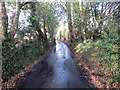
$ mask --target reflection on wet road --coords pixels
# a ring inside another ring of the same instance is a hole
[[[25,80],[23,82],[22,80],[22,85],[19,87],[24,88],[83,88],[90,87],[89,84],[85,78],[81,78],[79,74],[80,74],[76,66],[76,63],[71,56],[71,53],[69,49],[64,43],[57,41],[56,42],[56,47],[54,48],[53,49],[50,54],[46,59],[44,62],[37,64],[34,68],[35,70],[27,75]]]

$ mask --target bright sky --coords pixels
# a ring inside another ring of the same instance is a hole
[[[30,15],[30,11],[28,10],[24,11],[21,11],[19,19],[20,23],[24,26],[30,25],[29,24],[27,21],[27,19]]]
[[[66,22],[64,26],[64,21],[67,21],[67,16],[65,14],[64,18],[61,19],[61,21],[59,21],[60,26],[58,27],[57,32],[58,36],[59,35],[61,30],[62,32],[65,28],[68,32],[68,24]]]

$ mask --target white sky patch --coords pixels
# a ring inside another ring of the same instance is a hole
[[[58,31],[63,31],[64,27],[64,19],[62,19],[59,24],[61,26],[58,27]]]
[[[67,16],[65,15],[63,19],[60,21],[59,22],[59,26],[57,30],[57,34],[61,34],[59,33],[63,31],[66,29],[67,32],[68,30],[68,25],[67,20]],[[64,26],[64,22],[66,22],[65,24]]]
[[[28,21],[27,20],[30,15],[30,10],[23,10],[25,11],[21,10],[19,18],[19,21],[23,27],[29,25]]]

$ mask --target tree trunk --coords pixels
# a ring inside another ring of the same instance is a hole
[[[5,6],[5,2],[0,2],[0,18],[2,25],[1,27],[0,25],[1,30],[0,30],[2,38],[3,39],[8,39],[8,31],[7,33],[8,29],[8,18]]]
[[[83,42],[85,38],[84,39],[83,27],[84,29],[83,24],[83,16],[82,18],[83,14],[82,5],[82,1],[80,0],[79,5],[80,14],[79,15],[79,24],[80,22],[79,30],[81,31],[78,31],[78,39],[81,39],[81,42]]]
[[[66,6],[67,6],[67,15],[68,27],[70,35],[69,34],[69,39],[72,44],[73,41],[73,37],[74,39],[73,34],[73,28],[72,23],[71,10],[71,3],[68,2]]]
[[[14,33],[13,34],[13,38],[15,34],[18,29],[19,18],[20,14],[20,8],[21,10],[23,6],[31,2],[23,2],[21,3],[17,1],[19,0],[16,0],[16,10],[13,22],[13,26],[12,29]]]
[[[47,32],[46,27],[46,23],[45,19],[43,19],[43,23],[44,35],[44,41],[46,46],[48,44],[47,33],[46,35]]]
[[[16,2],[16,12],[14,22],[14,27],[13,28],[15,32],[18,30],[18,25],[20,12],[20,3],[18,2]]]

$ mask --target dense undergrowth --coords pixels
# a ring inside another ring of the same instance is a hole
[[[14,44],[10,44],[5,42],[3,42],[2,51],[3,60],[2,61],[2,78],[4,81],[4,82],[8,81],[11,77],[12,76],[20,72],[21,69],[24,69],[24,66],[28,63],[34,62],[36,60],[46,52],[42,51],[41,51],[39,47],[34,45],[32,46],[25,46],[24,48],[20,50],[17,48],[16,48]]]
[[[78,53],[80,58],[82,59],[84,64],[87,66],[88,66],[89,69],[92,73],[97,74],[97,77],[100,82],[106,86],[104,87],[118,87],[119,80],[120,76],[119,63],[120,63],[119,56],[118,48],[119,48],[117,44],[114,44],[116,43],[112,41],[114,40],[102,39],[104,40],[99,40],[95,42],[91,41],[90,41],[87,43],[81,43],[77,44],[76,48],[75,48],[77,53]]]

